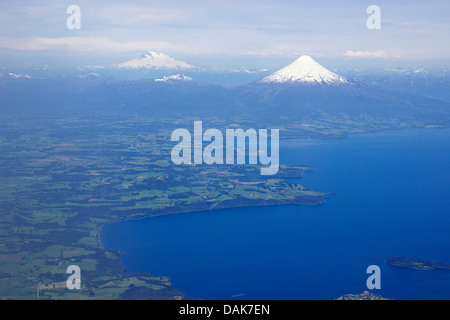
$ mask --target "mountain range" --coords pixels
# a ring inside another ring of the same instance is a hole
[[[441,99],[381,88],[343,77],[326,69],[309,56],[302,56],[287,66],[265,77],[244,85],[228,88],[218,85],[196,82],[190,77],[180,73],[180,67],[185,65],[175,60],[170,60],[152,53],[147,53],[141,57],[142,62],[123,64],[121,66],[148,66],[147,62],[154,61],[153,66],[161,67],[164,60],[178,72],[158,78],[127,81],[103,77],[94,73],[76,77],[61,76],[55,79],[41,79],[16,75],[0,77],[0,117],[15,115],[69,114],[82,112],[87,114],[106,113],[125,116],[196,118],[200,119],[211,118],[218,119],[223,123],[238,123],[255,127],[281,127],[286,136],[295,135],[305,137],[333,137],[352,133],[411,127],[438,126],[448,126],[450,122],[450,102]]]

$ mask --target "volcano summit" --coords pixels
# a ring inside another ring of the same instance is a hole
[[[266,83],[293,83],[316,84],[339,85],[349,83],[344,78],[328,70],[314,60],[309,56],[303,55],[287,66],[262,79],[261,82]]]

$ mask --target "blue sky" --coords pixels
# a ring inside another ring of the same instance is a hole
[[[178,59],[190,60],[195,63],[206,61],[220,65],[227,59],[238,65],[276,57],[291,59],[301,54],[309,54],[317,59],[372,64],[394,62],[398,64],[419,61],[450,61],[450,51],[450,1],[291,1],[287,0],[269,1],[262,0],[229,1],[162,0],[154,1],[87,1],[83,0],[21,1],[0,1],[0,52],[1,64],[15,63],[80,64],[107,64],[130,59],[146,49],[164,52]],[[81,30],[68,30],[66,26],[66,7],[76,3],[81,9]],[[366,10],[371,3],[381,7],[381,30],[369,30],[366,26],[367,15]]]

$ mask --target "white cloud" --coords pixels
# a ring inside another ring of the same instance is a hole
[[[291,57],[304,53],[317,57],[323,55],[329,58],[346,57],[353,60],[414,59],[450,59],[450,45],[441,39],[448,38],[450,27],[447,14],[450,2],[414,2],[407,6],[386,1],[382,6],[385,14],[382,19],[382,31],[369,31],[365,25],[367,14],[357,1],[344,1],[337,6],[332,0],[320,4],[310,1],[279,0],[275,2],[268,0],[252,0],[248,1],[192,0],[152,1],[130,0],[126,2],[118,0],[78,0],[74,3],[81,7],[81,31],[68,30],[66,25],[68,1],[46,1],[22,0],[18,1],[0,1],[0,48],[17,49],[23,51],[46,51],[102,53],[108,51],[112,53],[135,52],[149,49],[174,54],[207,55],[224,55],[268,57],[276,56]]]
[[[171,50],[175,47],[169,43],[160,41],[142,41],[120,42],[112,40],[106,37],[59,37],[53,38],[41,37],[14,39],[4,37],[0,37],[0,48],[20,50],[59,50],[77,52],[125,52],[140,51],[149,49],[156,50]]]
[[[380,50],[381,51],[354,51],[348,50],[348,51],[343,54],[343,55],[348,57],[363,58],[386,58],[387,56],[385,52]]]

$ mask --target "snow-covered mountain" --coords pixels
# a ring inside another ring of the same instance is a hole
[[[326,69],[309,56],[303,55],[287,66],[262,79],[261,82],[266,83],[291,83],[314,84],[339,85],[348,83],[348,81],[342,77]]]
[[[156,79],[154,80],[158,82],[175,81],[190,81],[194,80],[190,77],[181,74],[177,74],[175,75],[165,76],[161,78]]]
[[[112,67],[122,69],[190,69],[194,68],[194,66],[183,61],[177,60],[166,55],[162,53],[153,51],[148,51],[143,54],[137,58],[122,63],[116,64]]]
[[[240,123],[246,126],[275,127],[283,128],[283,134],[296,136],[300,130],[305,137],[335,137],[345,133],[355,133],[385,129],[431,126],[450,126],[450,103],[442,99],[436,99],[407,92],[397,92],[392,90],[392,82],[385,82],[385,88],[370,85],[366,82],[345,80],[339,76],[330,77],[328,72],[321,70],[316,74],[304,71],[305,64],[300,63],[301,69],[292,68],[297,72],[288,73],[280,72],[274,74],[275,80],[284,80],[289,82],[256,81],[237,87],[226,87],[198,82],[197,73],[188,70],[174,73],[173,69],[150,71],[162,75],[141,77],[137,80],[121,80],[95,74],[60,75],[50,78],[24,79],[6,75],[0,77],[0,116],[21,115],[32,115],[84,113],[93,117],[98,113],[109,113],[125,117],[129,116],[158,117],[166,118],[175,115],[180,119],[205,118],[217,118],[229,123]],[[444,82],[437,88],[438,92],[448,92],[448,82]],[[187,79],[191,72],[195,74],[195,81]],[[14,75],[26,74],[18,71]]]

